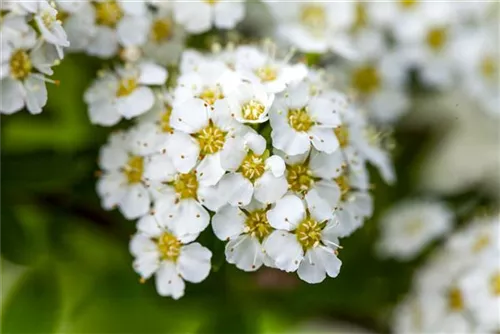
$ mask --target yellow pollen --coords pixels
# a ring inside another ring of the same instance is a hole
[[[442,28],[434,28],[436,29],[431,29],[427,34],[426,40],[429,47],[435,51],[438,51],[442,49],[446,42],[447,38],[447,33],[446,29]]]
[[[352,28],[354,31],[358,30],[367,26],[368,20],[368,14],[366,9],[366,5],[362,3],[356,3],[355,19]]]
[[[223,147],[225,142],[225,138],[227,133],[223,131],[216,126],[210,121],[210,124],[195,135],[195,139],[196,138],[200,146],[200,154],[203,156],[216,153],[220,151]]]
[[[255,74],[259,77],[262,82],[268,82],[276,80],[277,76],[277,72],[275,68],[274,68],[269,65],[262,67],[255,70]]]
[[[320,243],[321,237],[322,225],[316,221],[309,217],[305,218],[298,226],[295,233],[299,242],[302,246],[305,251],[315,246]]]
[[[267,236],[271,233],[272,229],[268,221],[266,213],[267,213],[266,209],[259,210],[249,213],[245,223],[248,229],[248,233],[257,237],[261,241]]]
[[[204,0],[206,4],[207,2],[209,5],[213,5],[217,4],[220,0]]]
[[[129,184],[132,184],[141,182],[143,173],[144,165],[143,157],[139,156],[132,156],[128,161],[126,166],[124,168],[124,173],[126,177]]]
[[[473,251],[473,252],[477,253],[481,251],[490,244],[490,238],[488,235],[484,234],[485,235],[481,235],[474,244],[472,249]]]
[[[245,103],[242,107],[243,117],[244,119],[253,121],[258,120],[260,116],[264,113],[265,109],[265,106],[260,102],[256,100],[250,100],[249,102]]]
[[[119,97],[123,97],[128,96],[133,93],[133,91],[137,88],[138,84],[136,78],[124,78],[120,80],[118,90],[117,88],[116,96]]]
[[[56,18],[58,21],[65,22],[68,18],[71,15],[68,12],[64,11],[59,8],[57,13]]]
[[[464,305],[463,298],[461,291],[456,287],[452,287],[448,292],[448,306],[451,311],[460,311],[464,309]]]
[[[151,36],[152,40],[158,43],[164,41],[168,40],[171,38],[172,34],[172,27],[173,25],[171,20],[167,18],[163,19],[160,19],[155,21],[152,26],[151,31]]]
[[[327,17],[323,6],[315,4],[307,4],[302,6],[302,10],[300,14],[300,22],[308,29],[315,34],[321,34],[325,28],[327,21]]]
[[[157,242],[157,246],[163,260],[176,261],[180,254],[180,250],[182,245],[180,241],[173,235],[165,231],[160,237]]]
[[[220,88],[221,87],[216,86],[215,89],[209,88],[205,89],[198,97],[206,102],[207,104],[212,105],[218,100],[224,98],[224,96]]]
[[[195,198],[197,197],[198,183],[197,176],[195,172],[191,172],[186,174],[179,174],[173,184],[175,190],[181,199]]]
[[[12,78],[18,80],[24,80],[31,72],[33,68],[32,63],[27,52],[23,50],[19,50],[14,52],[10,60],[10,69]]]
[[[349,132],[347,126],[343,125],[337,127],[333,130],[339,142],[340,147],[342,148],[346,148],[349,144]]]
[[[41,18],[44,25],[49,29],[51,29],[53,25],[56,21],[56,17],[52,15],[51,14],[49,11],[45,11],[41,14]]]
[[[381,82],[379,74],[376,68],[370,65],[367,65],[354,70],[352,78],[352,84],[355,90],[363,95],[367,95],[372,93],[376,91],[380,88]]]
[[[173,133],[173,128],[171,127],[170,122],[172,111],[172,107],[169,105],[167,105],[165,110],[162,114],[160,120],[160,126],[163,132],[168,133]]]
[[[309,130],[314,124],[313,120],[312,120],[307,111],[305,107],[300,109],[292,109],[288,111],[288,121],[290,126],[297,131],[301,132],[305,132]]]
[[[418,1],[416,0],[400,0],[400,4],[403,8],[408,9],[412,8],[413,7],[417,4]]]
[[[249,152],[243,161],[241,165],[240,170],[243,176],[253,182],[264,174],[265,170],[265,159],[266,159],[265,155],[259,156],[252,152]]]
[[[347,175],[343,174],[342,175],[336,178],[335,181],[339,187],[340,189],[341,194],[341,198],[342,200],[346,200],[347,196],[351,189],[349,179]]]
[[[494,296],[500,296],[500,272],[497,272],[491,279],[491,289]]]
[[[305,193],[311,188],[314,183],[314,179],[312,173],[307,165],[301,164],[296,164],[298,165],[287,166],[287,179],[290,189],[295,192],[301,194]]]
[[[123,16],[123,12],[121,8],[115,0],[110,1],[93,3],[95,7],[96,13],[96,20],[97,24],[110,27],[115,27],[118,22]]]
[[[495,75],[497,72],[497,63],[496,63],[494,58],[490,56],[485,56],[481,62],[480,67],[480,71],[482,75],[486,78],[490,79],[495,77]]]

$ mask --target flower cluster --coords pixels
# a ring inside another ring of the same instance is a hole
[[[498,115],[500,101],[497,92],[499,82],[498,61],[498,25],[495,4],[490,2],[477,3],[428,2],[417,0],[390,0],[383,3],[357,2],[298,2],[285,6],[278,2],[266,1],[277,22],[276,34],[303,52],[321,54],[332,51],[353,59],[339,70],[339,76],[347,89],[352,89],[354,94],[364,105],[374,120],[380,123],[389,123],[396,120],[410,108],[408,99],[413,73],[417,73],[418,81],[424,86],[439,90],[458,88],[481,103],[485,111]]]
[[[166,69],[151,63],[139,63],[103,73],[86,94],[91,120],[100,125],[113,125],[123,118],[134,118],[138,121],[131,129],[112,134],[108,144],[102,148],[99,161],[102,173],[97,187],[105,209],[117,207],[127,219],[138,219],[138,232],[131,241],[131,252],[135,256],[134,267],[144,280],[155,274],[158,293],[178,298],[184,294],[184,281],[198,283],[209,274],[211,252],[194,241],[209,225],[218,238],[226,243],[226,261],[245,271],[254,271],[263,265],[297,273],[305,282],[316,283],[338,275],[341,263],[338,257],[339,239],[353,233],[373,211],[367,163],[375,165],[389,182],[394,178],[389,157],[381,147],[377,133],[343,94],[332,89],[320,73],[300,63],[292,64],[257,47],[244,45],[207,54],[188,50],[183,53],[176,84],[165,88]]]
[[[245,3],[241,1],[203,1],[177,2],[150,0],[139,0],[135,1],[121,0],[55,0],[63,14],[62,22],[72,42],[70,50],[82,52],[102,58],[110,58],[118,55],[128,60],[134,59],[143,55],[165,65],[177,62],[182,51],[187,34],[198,34],[208,31],[213,28],[222,29],[231,29],[245,17]]]
[[[58,64],[63,57],[63,48],[68,47],[69,43],[65,32],[59,19],[59,12],[45,0],[38,0],[29,2],[15,1],[2,1],[1,7],[2,15],[0,21],[0,27],[2,55],[1,59],[2,65],[0,91],[2,97],[0,105],[0,114],[12,114],[26,107],[31,114],[40,114],[47,101],[47,93],[45,82],[55,82],[45,77],[53,74],[52,67]]]
[[[478,219],[462,230],[451,236],[446,244],[424,268],[417,276],[412,294],[400,305],[395,314],[394,331],[398,333],[432,333],[436,332],[457,333],[492,333],[500,331],[500,319],[497,314],[500,307],[500,265],[498,258],[500,251],[500,244],[498,236],[500,232],[499,217]]]

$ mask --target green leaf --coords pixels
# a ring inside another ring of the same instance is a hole
[[[18,264],[27,264],[31,262],[32,258],[32,252],[29,251],[30,245],[28,241],[28,236],[24,228],[18,218],[14,213],[10,205],[3,205],[1,212],[2,229],[1,238],[1,253],[3,257],[12,262]]]
[[[50,267],[40,267],[26,273],[24,277],[20,279],[3,305],[2,322],[2,333],[10,334],[17,333],[53,333],[57,330],[61,311],[61,296],[58,282],[58,278]]]

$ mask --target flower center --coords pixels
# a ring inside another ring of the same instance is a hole
[[[366,95],[370,94],[376,91],[380,88],[381,82],[379,74],[376,68],[372,66],[368,65],[368,66],[361,67],[357,69],[353,72],[352,83],[353,87],[360,93]]]
[[[435,28],[430,30],[427,34],[426,40],[428,45],[432,50],[437,51],[441,50],[444,46],[446,42],[447,38],[447,33],[446,29],[442,28]]]
[[[333,130],[339,142],[340,147],[342,148],[346,148],[349,144],[349,132],[347,126],[343,125],[337,127]]]
[[[174,182],[174,189],[181,199],[195,198],[197,197],[198,183],[197,177],[195,172],[191,172],[186,174],[179,174]]]
[[[500,296],[500,272],[497,272],[491,279],[491,289],[494,296]]]
[[[481,235],[474,244],[472,250],[476,253],[480,252],[482,250],[490,244],[490,237],[487,235]]]
[[[415,6],[416,5],[418,1],[416,0],[400,0],[400,5],[405,9],[409,9]]]
[[[354,23],[352,27],[352,30],[356,31],[363,28],[367,26],[368,20],[368,14],[366,8],[366,6],[362,3],[356,3],[355,12],[355,18]]]
[[[213,5],[217,4],[220,0],[204,0],[206,4],[207,2],[209,5]]]
[[[158,240],[157,245],[160,252],[163,260],[176,261],[180,254],[181,245],[182,245],[180,241],[173,235],[165,231]]]
[[[50,30],[55,22],[57,18],[48,11],[44,11],[43,13],[42,11],[41,17],[43,24]]]
[[[335,180],[340,189],[341,195],[341,200],[345,201],[347,198],[347,196],[351,189],[348,176],[347,176],[344,174],[343,174],[338,177]]]
[[[297,193],[303,194],[307,192],[311,188],[314,183],[314,179],[310,170],[309,167],[303,164],[296,164],[298,165],[287,166],[287,179],[289,186],[291,190]]]
[[[124,169],[124,173],[126,177],[129,184],[132,184],[141,182],[144,168],[144,164],[143,157],[139,156],[133,156],[128,160],[127,164]]]
[[[23,50],[17,50],[12,56],[10,60],[10,69],[12,78],[18,80],[24,80],[31,72],[33,68],[32,63],[27,52]]]
[[[265,170],[265,156],[257,156],[254,152],[249,152],[242,162],[240,169],[243,176],[253,182],[259,178],[264,174]]]
[[[250,100],[249,102],[245,103],[242,107],[243,117],[244,119],[253,121],[258,120],[260,116],[264,113],[265,109],[265,106],[260,102],[256,100]]]
[[[196,138],[200,146],[200,153],[202,156],[216,153],[220,151],[223,147],[225,142],[225,138],[227,133],[223,131],[216,126],[210,121],[210,124],[195,135],[195,139]]]
[[[299,242],[302,246],[304,250],[307,250],[318,245],[321,239],[322,225],[316,221],[309,217],[308,217],[300,223],[296,229],[295,233]]]
[[[61,22],[64,22],[69,18],[70,14],[68,12],[64,11],[59,8],[56,17],[56,19]]]
[[[247,234],[248,233],[256,237],[261,241],[267,236],[271,233],[272,229],[267,219],[267,210],[263,209],[262,210],[258,210],[248,214],[245,222],[248,230]]]
[[[309,4],[303,6],[300,15],[300,22],[309,30],[314,33],[321,33],[325,29],[327,20],[326,14],[324,8],[320,5]]]
[[[218,100],[224,98],[223,92],[219,86],[216,86],[214,90],[214,88],[206,88],[198,97],[206,102],[207,104],[212,105]]]
[[[461,291],[456,287],[452,287],[448,292],[448,306],[451,311],[459,311],[463,310],[464,306],[463,297]]]
[[[165,110],[162,114],[160,120],[160,126],[163,132],[168,133],[173,133],[173,128],[171,127],[170,122],[172,111],[172,107],[169,105],[167,105]]]
[[[497,65],[494,58],[490,56],[487,56],[482,59],[480,66],[480,71],[483,76],[488,79],[490,79],[494,78],[497,71]]]
[[[305,107],[300,109],[292,109],[288,111],[288,121],[290,126],[297,131],[301,132],[305,132],[309,130],[313,125],[314,123],[307,111]]]
[[[277,76],[277,70],[273,67],[269,65],[266,65],[255,70],[255,74],[260,78],[262,82],[268,82],[276,80]]]
[[[152,40],[158,43],[164,41],[168,40],[171,38],[172,34],[172,22],[170,19],[166,18],[164,19],[159,19],[154,22],[151,29],[151,36]]]
[[[98,25],[102,25],[111,27],[115,27],[118,22],[123,16],[123,12],[120,7],[115,0],[111,0],[113,1],[99,2],[94,4],[96,11],[96,21]]]
[[[124,78],[120,80],[118,90],[117,88],[116,96],[119,97],[123,97],[128,96],[137,88],[138,84],[136,78]]]

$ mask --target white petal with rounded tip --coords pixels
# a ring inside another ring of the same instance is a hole
[[[144,279],[148,279],[158,270],[160,263],[159,254],[156,252],[152,252],[148,253],[145,253],[139,256],[134,260],[133,265],[134,270]]]
[[[213,186],[207,186],[209,187],[200,186],[198,189],[197,196],[200,203],[208,209],[214,212],[218,212],[220,208],[226,205],[228,202],[227,196],[221,192],[219,187],[217,185]]]
[[[339,148],[339,144],[338,140],[335,135],[333,129],[329,128],[324,128],[317,126],[313,126],[308,132],[308,134],[311,138],[312,143],[317,150],[324,152],[329,154],[332,153]]]
[[[187,282],[198,283],[204,280],[209,274],[211,266],[210,259],[211,261],[212,254],[209,250],[198,243],[193,243],[181,248],[179,257],[177,261],[177,270]]]
[[[321,238],[322,242],[330,248],[335,249],[336,249],[340,246],[339,239],[339,221],[336,219],[339,217],[335,217],[335,218],[327,222],[321,233]]]
[[[23,94],[24,96],[24,89],[22,83],[17,81],[6,78],[1,81],[0,90],[0,94],[2,97],[0,101],[0,112],[4,114],[11,114],[22,109],[24,105]]]
[[[309,101],[308,108],[308,112],[315,122],[328,127],[335,127],[341,124],[341,120],[335,107],[336,107],[335,103],[328,99],[320,97],[315,97]]]
[[[227,262],[236,265],[236,267],[244,271],[254,271],[262,267],[264,254],[262,246],[258,240],[250,235],[244,234],[228,242],[225,249],[225,253]]]
[[[320,177],[326,179],[332,179],[337,177],[341,175],[344,169],[343,167],[345,162],[342,150],[337,150],[331,154],[327,154],[323,152],[319,152],[314,149],[311,153],[309,166],[314,176]]]
[[[326,272],[317,253],[317,248],[312,248],[307,251],[302,262],[301,262],[299,267],[297,271],[299,278],[308,283],[312,284],[316,284],[322,282],[326,277]]]
[[[176,173],[176,170],[171,160],[167,154],[157,154],[146,158],[144,165],[144,177],[146,180],[161,181],[172,181]]]
[[[24,82],[24,86],[26,95],[25,97],[26,101],[26,106],[28,110],[31,114],[38,114],[42,112],[42,108],[46,105],[47,101],[47,92],[45,82],[31,74]]]
[[[237,136],[227,138],[223,149],[220,153],[221,165],[225,170],[232,171],[236,171],[240,167],[243,160],[247,154],[245,147],[244,138]]]
[[[240,1],[225,1],[219,2],[214,6],[214,22],[216,27],[220,29],[230,29],[235,27],[237,23],[241,21],[244,17],[245,13],[245,3]]]
[[[288,88],[285,92],[285,97],[286,103],[290,109],[300,109],[306,106],[309,100],[309,88],[308,84],[304,83],[299,83],[301,84],[294,85]]]
[[[189,133],[193,133],[197,132],[201,130],[209,124],[208,112],[203,100],[195,98],[190,98],[175,105],[172,111],[172,114],[170,120],[171,126],[175,129]]]
[[[288,189],[288,182],[284,176],[279,177],[275,177],[270,171],[267,171],[258,179],[254,182],[254,195],[257,200],[263,203],[271,204],[277,201],[285,195]]]
[[[118,40],[117,35],[115,30],[111,28],[102,26],[97,26],[90,42],[87,48],[87,52],[92,55],[104,58],[109,58],[116,54],[118,50]]]
[[[175,211],[173,214],[172,223],[171,229],[178,235],[193,234],[201,232],[209,225],[210,217],[206,209],[201,206],[196,200],[192,199],[184,199],[179,202]]]
[[[130,95],[123,97],[117,99],[116,103],[116,107],[118,111],[121,115],[127,119],[131,119],[140,115],[151,109],[154,104],[154,95],[151,89],[147,87],[139,87],[133,91]]]
[[[285,231],[276,230],[270,234],[263,244],[265,251],[274,262],[275,266],[279,269],[289,272],[293,272],[299,267],[300,263],[303,259],[303,250],[297,239],[296,235]]]
[[[148,192],[146,188],[141,184],[140,183],[133,185],[129,186],[124,195],[120,200],[119,204],[119,208],[125,218],[130,220],[138,218],[144,215],[149,211],[150,207],[150,200]]]
[[[120,201],[127,190],[127,186],[126,188],[127,181],[123,173],[119,172],[114,172],[110,173],[107,173],[100,178],[96,186],[97,192],[101,198],[101,203],[102,207],[106,210],[110,210],[114,208]]]
[[[220,191],[227,199],[229,204],[235,206],[243,206],[249,204],[251,200],[253,193],[253,184],[246,178],[240,173],[230,173],[223,176],[219,182],[219,187]]]
[[[177,271],[176,266],[173,262],[169,261],[162,261],[158,270],[156,274],[156,287],[157,291],[160,296],[170,296],[174,299],[180,299],[184,294],[185,284],[183,280],[179,275]]]
[[[277,201],[275,206],[267,212],[267,217],[271,226],[277,229],[281,229],[289,231],[294,230],[297,226],[305,217],[306,212],[305,211],[304,205],[301,199],[294,195],[288,195]]]
[[[269,169],[275,177],[281,177],[284,173],[286,169],[286,166],[284,161],[281,157],[277,155],[273,155],[267,159],[265,163],[266,165],[266,169]]]
[[[289,155],[298,155],[304,153],[308,151],[310,147],[310,142],[309,135],[304,132],[297,132],[287,125],[284,125],[280,127],[274,127],[271,135],[273,146]]]
[[[306,201],[308,205],[308,209],[315,220],[322,221],[332,218],[334,209],[339,205],[340,194],[340,190],[338,186],[335,182],[327,180],[322,180],[315,183],[312,189],[307,193],[306,197]]]
[[[147,62],[148,63],[143,63],[138,66],[140,71],[139,83],[147,85],[162,85],[166,82],[168,74],[167,70],[163,67],[156,64]]]
[[[129,250],[132,255],[138,257],[146,253],[154,253],[158,250],[157,246],[155,242],[151,240],[149,236],[141,233],[136,233],[132,238],[129,244]]]
[[[117,32],[117,36],[119,41],[122,46],[127,47],[133,47],[141,45],[146,42],[149,31],[149,26],[150,26],[148,18],[143,16],[138,16],[134,17],[130,16],[126,16],[121,19],[116,28]]]
[[[221,167],[220,158],[220,154],[216,153],[216,154],[207,155],[199,164],[196,169],[199,183],[203,186],[212,186],[218,183],[219,181],[225,173],[225,170]]]
[[[145,14],[147,10],[146,4],[145,1],[138,1],[118,0],[119,4],[123,11],[127,14],[140,16]]]
[[[181,25],[190,33],[196,34],[204,32],[209,30],[212,24],[212,10],[210,5],[206,3],[202,2],[174,2],[173,8],[174,18],[177,23]],[[194,12],[197,15],[193,15]]]
[[[127,162],[129,158],[128,154],[124,147],[120,147],[116,145],[105,145],[100,149],[99,154],[99,165],[102,169],[109,170],[117,170],[123,167]]]
[[[137,227],[138,231],[142,232],[148,236],[154,238],[158,238],[163,232],[163,228],[161,227],[157,217],[155,215],[151,214],[147,214],[142,217],[141,217],[137,223]]]
[[[317,252],[318,256],[322,264],[326,271],[327,275],[333,278],[337,277],[340,271],[342,263],[338,258],[335,253],[333,249],[327,248],[329,247],[319,246]]]
[[[266,141],[264,137],[253,132],[248,132],[244,137],[244,141],[246,146],[256,154],[261,156],[264,152],[266,148]]]
[[[225,241],[230,238],[237,236],[243,233],[245,226],[246,215],[238,208],[228,205],[227,205],[222,208],[213,216],[212,221],[212,227],[215,235],[221,240]]]
[[[181,132],[176,132],[171,135],[169,140],[166,146],[166,150],[165,154],[171,158],[173,164],[177,170],[181,173],[186,173],[190,172],[195,165],[198,160],[199,154],[200,149],[198,143],[189,135],[185,133]]]

